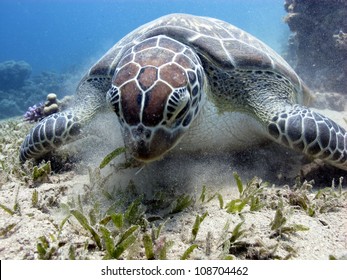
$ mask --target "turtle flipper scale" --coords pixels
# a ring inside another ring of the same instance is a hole
[[[42,158],[46,154],[58,148],[63,145],[75,140],[81,131],[81,125],[79,121],[78,117],[75,116],[73,112],[61,112],[54,114],[47,117],[40,122],[34,127],[31,130],[25,139],[21,146],[20,151],[20,161],[23,162],[31,158],[38,159]]]
[[[342,169],[347,170],[347,131],[332,120],[303,106],[297,105],[287,107],[287,108],[274,116],[270,121],[267,128],[270,135],[277,142],[313,157],[321,159],[330,164]]]

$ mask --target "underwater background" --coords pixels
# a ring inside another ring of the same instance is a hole
[[[0,36],[2,40],[0,55],[0,61],[11,60],[24,60],[31,65],[33,74],[38,74],[42,71],[53,71],[63,72],[87,63],[92,58],[97,59],[126,34],[143,24],[169,13],[189,13],[198,15],[215,17],[229,22],[255,35],[274,48],[279,52],[281,39],[285,39],[283,32],[289,28],[281,21],[285,13],[283,0],[167,0],[93,0],[28,0],[24,1],[0,0]]]
[[[0,119],[24,114],[28,107],[43,101],[48,93],[55,92],[60,97],[73,94],[79,80],[91,65],[97,61],[100,57],[120,39],[135,28],[159,17],[171,13],[189,13],[197,15],[215,17],[229,22],[247,31],[260,38],[280,53],[282,47],[287,41],[289,30],[288,26],[282,21],[285,12],[283,0],[172,0],[167,1],[159,0],[70,0],[25,0],[21,1],[7,0],[0,0],[0,36],[1,40],[0,51]]]
[[[87,70],[110,48],[121,38],[137,27],[161,16],[171,13],[188,13],[197,15],[214,17],[228,22],[250,33],[263,41],[288,60],[300,76],[311,88],[321,91],[332,91],[345,94],[347,85],[347,1],[334,0],[207,0],[55,0],[0,0],[0,119],[6,119],[10,117],[24,115],[28,108],[45,100],[48,93],[55,92],[59,98],[74,94],[76,86]],[[339,96],[335,104],[344,104]]]

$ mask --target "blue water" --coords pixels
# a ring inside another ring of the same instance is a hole
[[[7,60],[24,60],[32,66],[33,74],[37,74],[43,71],[51,71],[62,72],[89,66],[122,37],[135,28],[160,16],[170,13],[187,13],[215,17],[229,22],[251,33],[261,39],[273,48],[280,52],[288,37],[288,29],[282,20],[285,13],[283,5],[284,0],[132,0],[77,1],[57,0],[29,0],[25,1],[7,0],[0,0],[0,62]]]

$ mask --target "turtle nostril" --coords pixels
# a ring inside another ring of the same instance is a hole
[[[149,139],[151,136],[151,131],[147,129],[146,131],[145,129],[145,134],[144,132],[146,139]]]
[[[141,134],[142,134],[145,128],[144,127],[141,123],[139,126],[138,124],[138,127],[136,129],[137,132]]]
[[[151,131],[143,126],[142,124],[141,124],[136,127],[137,128],[132,129],[132,133],[133,137],[136,141],[143,141],[148,140],[151,136]]]

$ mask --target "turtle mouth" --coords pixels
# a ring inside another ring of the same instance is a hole
[[[173,148],[174,148],[181,138],[181,134],[178,130],[173,133],[166,130],[162,128],[150,129],[146,128],[142,125],[140,125],[135,128],[131,129],[123,129],[123,135],[124,143],[129,154],[135,159],[142,162],[150,162],[161,159],[163,156]]]

